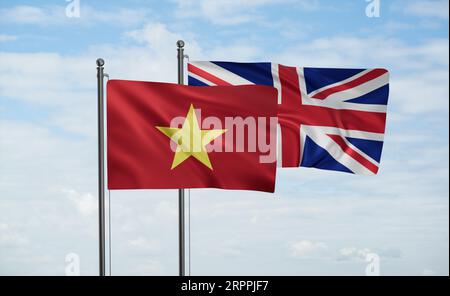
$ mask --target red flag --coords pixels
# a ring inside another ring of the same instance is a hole
[[[276,166],[275,157],[277,92],[274,88],[265,86],[222,86],[205,88],[162,83],[116,80],[110,80],[107,85],[107,127],[108,189],[158,189],[201,188],[212,187],[216,188],[253,190],[274,192]]]

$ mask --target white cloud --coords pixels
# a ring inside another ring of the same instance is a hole
[[[305,66],[342,67],[387,67],[405,70],[429,70],[436,66],[444,67],[449,65],[449,61],[448,56],[449,48],[447,39],[435,39],[427,40],[420,44],[409,45],[395,38],[373,37],[368,37],[362,38],[346,36],[337,36],[333,37],[318,38],[291,48],[287,48],[280,53],[274,56],[276,60],[286,64],[294,64]],[[383,44],[383,50],[379,50],[377,45]]]
[[[218,253],[222,256],[230,258],[233,258],[242,256],[244,254],[239,246],[239,244],[236,244],[232,245],[225,245],[219,246],[218,251]]]
[[[385,24],[386,31],[387,30],[390,32],[396,31],[409,30],[414,28],[415,26],[409,23],[403,22],[394,21],[390,21]]]
[[[326,244],[321,242],[315,242],[308,240],[299,240],[301,241],[297,241],[290,244],[290,255],[296,258],[308,258],[310,257],[319,255],[323,253],[327,248]]]
[[[353,247],[345,247],[340,250],[338,260],[356,260],[365,261],[368,254],[373,253],[370,249],[366,248],[360,249]]]
[[[122,26],[135,25],[143,22],[151,15],[150,11],[144,8],[140,9],[131,9],[123,8],[115,10],[107,10],[95,8],[87,5],[83,5],[83,1],[81,1],[80,12],[80,17],[66,17],[66,7],[62,5],[44,6],[19,5],[0,9],[0,22],[4,22],[31,25],[51,25],[72,24],[72,23],[89,25],[96,23],[102,23],[114,26],[120,25]]]
[[[91,124],[96,115],[95,107],[97,103],[92,99],[95,95],[95,56],[88,57],[82,56],[74,57],[61,55],[54,53],[8,53],[0,52],[0,96],[28,104],[37,110],[45,108],[51,108],[59,112],[50,112],[43,122],[48,127],[55,126],[66,131],[87,136],[94,136],[95,126]],[[92,77],[87,73],[93,73]]]
[[[49,14],[47,13],[41,8],[33,6],[24,5],[15,6],[10,8],[4,8],[0,9],[0,18],[3,21],[7,21],[19,23],[32,24],[40,23],[45,22],[49,18]]]
[[[448,99],[449,93],[448,85],[449,77],[449,72],[444,70],[429,71],[426,75],[416,73],[409,75],[391,77],[390,87],[391,91],[391,97],[396,100],[394,104],[400,107],[400,111],[409,114],[416,115],[437,112],[448,112],[449,103]]]
[[[81,215],[86,216],[92,216],[96,214],[97,214],[98,206],[97,198],[92,195],[93,194],[87,193],[82,194],[72,189],[62,189],[61,191],[65,194],[70,201],[74,203]]]
[[[110,25],[124,25],[122,26],[136,25],[144,22],[151,17],[151,11],[143,7],[139,9],[131,9],[123,8],[116,10],[104,10],[87,6],[81,6],[80,13],[80,21],[90,23],[102,23]]]
[[[0,222],[0,247],[3,248],[14,248],[21,247],[28,244],[29,242],[28,238],[21,234],[9,224]]]
[[[141,260],[137,262],[132,271],[133,276],[134,275],[152,276],[156,276],[163,275],[165,274],[164,268],[162,267],[160,262],[156,260],[150,260],[146,259],[148,260]]]
[[[145,237],[141,236],[138,237],[129,241],[129,245],[131,249],[135,250],[151,252],[159,251],[160,249],[160,244],[158,241],[154,240],[150,240]]]
[[[237,0],[225,1],[209,1],[201,0],[203,1],[187,0],[178,0],[178,15],[185,17],[197,17],[199,16],[205,18],[214,23],[225,25],[233,25],[248,22],[254,20],[256,17],[250,10],[269,3],[273,1],[269,0],[261,0],[241,1]]]
[[[319,9],[319,2],[316,0],[251,0],[244,1],[236,0],[217,0],[213,1],[205,0],[176,0],[178,7],[177,14],[181,17],[201,17],[215,24],[226,25],[235,25],[252,22],[261,21],[265,18],[261,12],[261,8],[267,8],[271,6],[286,5],[294,9],[298,9],[306,11],[311,11]]]
[[[297,1],[292,1],[292,3],[294,6],[298,6],[301,10],[307,11],[309,12],[318,10],[322,8],[323,8],[320,3],[319,0],[295,0]]]
[[[10,35],[0,34],[0,43],[3,42],[5,42],[14,41],[18,39],[18,36],[12,35]]]
[[[65,57],[55,53],[10,53],[0,52],[0,58],[1,62],[0,75],[2,81],[0,95],[4,97],[20,98],[31,103],[49,104],[61,106],[72,100],[76,100],[80,93],[89,89],[95,83],[90,83],[92,80],[83,75],[83,71],[89,70],[89,66],[95,70],[94,63],[83,57],[78,57],[74,58],[69,56]],[[74,97],[70,89],[75,89],[77,93]]]
[[[390,259],[398,259],[402,257],[402,250],[395,248],[381,248],[374,250],[367,248],[346,247],[339,249],[338,253],[337,260],[342,261],[351,260],[362,261],[366,261],[368,254],[374,253],[383,258]]]
[[[124,34],[125,36],[133,39],[138,42],[146,45],[156,53],[166,50],[171,47],[175,49],[175,41],[182,39],[182,34],[170,31],[165,24],[161,23],[148,23],[141,29],[127,32]],[[197,46],[194,41],[190,41],[189,47],[195,47]]]
[[[26,189],[33,188],[38,192],[47,192],[53,188],[58,188],[55,193],[62,196],[60,188],[65,188],[71,183],[70,187],[86,186],[86,179],[96,178],[96,168],[88,163],[95,163],[97,154],[89,149],[94,149],[96,141],[95,137],[79,139],[61,136],[50,128],[41,123],[0,120],[0,161],[2,165],[0,182],[4,196],[3,200],[16,199],[23,194],[20,190],[23,186],[23,180],[28,180]],[[29,198],[37,195],[34,191]],[[95,117],[91,120],[95,121]]]
[[[420,44],[410,45],[393,38],[370,37],[366,38],[339,37],[321,38],[315,39],[308,43],[299,45],[274,56],[273,60],[289,65],[321,67],[351,67],[360,68],[383,67],[390,70],[391,81],[390,85],[391,89],[389,108],[400,109],[401,113],[413,115],[432,112],[448,112],[448,101],[449,89],[448,82],[449,50],[448,39],[436,39],[428,40]],[[383,50],[379,50],[379,44],[383,44]]]
[[[414,16],[423,17],[436,18],[445,20],[449,20],[449,4],[448,0],[416,0],[414,1],[404,1],[396,3],[398,10],[402,10],[407,14]]]
[[[125,35],[137,42],[142,46],[117,47],[107,46],[93,47],[88,53],[77,55],[63,55],[56,53],[22,53],[0,52],[0,96],[10,99],[21,101],[31,105],[46,108],[51,108],[56,112],[51,112],[45,122],[49,126],[56,126],[65,130],[85,136],[95,136],[95,128],[96,106],[95,96],[96,80],[95,76],[96,70],[95,61],[100,51],[106,62],[105,70],[113,78],[175,82],[177,77],[176,54],[176,41],[181,38],[181,35],[168,30],[165,25],[158,23],[146,25],[143,29],[130,32]],[[189,53],[200,55],[195,40],[189,42]]]

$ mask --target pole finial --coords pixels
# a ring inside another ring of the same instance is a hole
[[[105,62],[102,58],[98,58],[96,61],[97,66],[100,67],[104,66]]]
[[[183,48],[185,44],[186,43],[182,40],[178,40],[177,43],[177,47],[179,48]]]

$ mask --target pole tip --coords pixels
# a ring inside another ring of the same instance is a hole
[[[178,48],[183,48],[185,44],[186,43],[182,40],[178,40],[177,43]]]
[[[97,66],[100,67],[104,66],[105,62],[102,58],[98,58],[96,61]]]

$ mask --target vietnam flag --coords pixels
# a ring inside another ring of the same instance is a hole
[[[108,189],[159,189],[204,188],[208,187],[228,189],[256,190],[270,192],[274,191],[276,168],[276,126],[277,92],[274,88],[266,86],[220,86],[206,88],[163,83],[117,80],[110,80],[107,85],[107,145]]]

